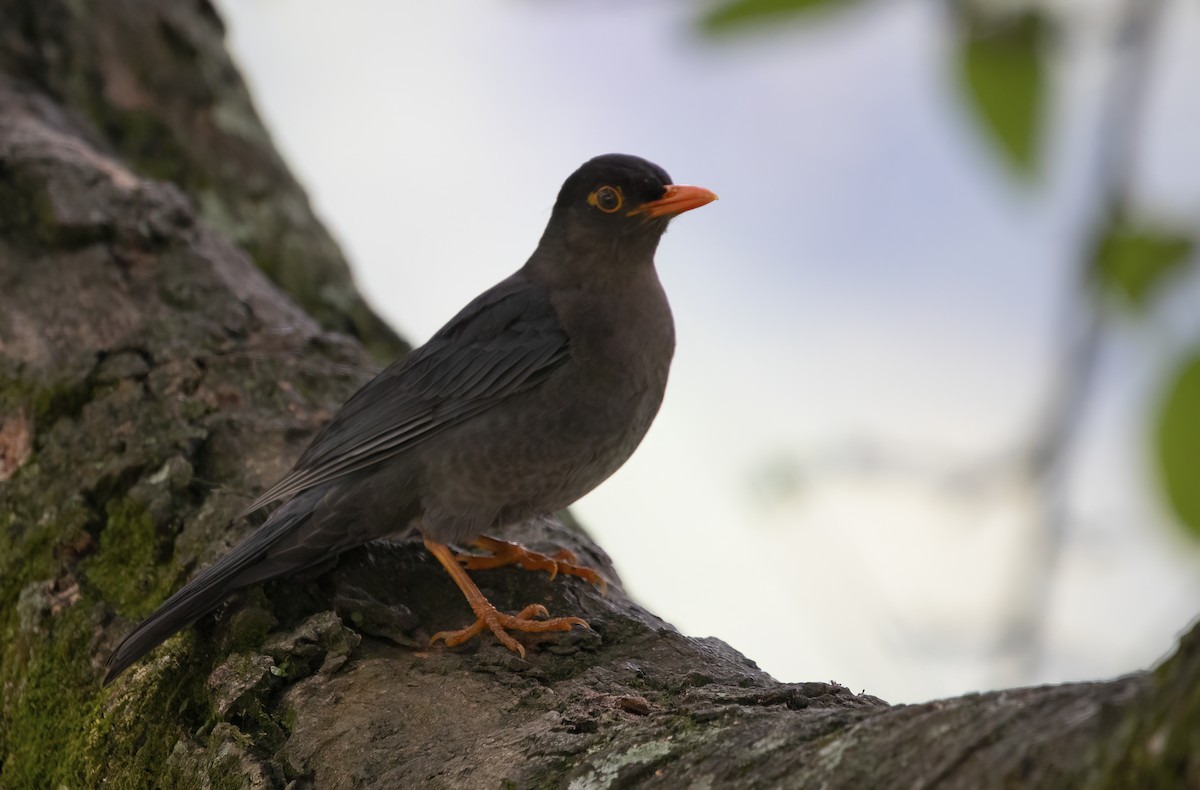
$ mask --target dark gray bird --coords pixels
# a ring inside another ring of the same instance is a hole
[[[534,604],[516,615],[501,614],[484,597],[463,569],[508,565],[572,574],[599,583],[601,578],[565,552],[548,558],[484,534],[565,508],[606,479],[628,459],[648,429],[660,406],[675,345],[671,311],[654,267],[654,253],[671,217],[717,199],[704,188],[674,185],[663,169],[635,156],[610,154],[590,159],[565,181],[537,249],[521,269],[472,301],[424,345],[391,365],[349,399],[304,451],[292,470],[242,512],[242,517],[278,500],[286,500],[253,534],[190,581],[128,635],[107,660],[106,683],[168,637],[218,606],[234,590],[306,569],[371,540],[413,528],[459,585],[478,619],[473,626],[433,637],[453,646],[489,629],[509,648],[523,655],[523,647],[505,632],[565,630],[587,623],[576,617],[548,619],[546,609]],[[472,543],[492,556],[456,556],[446,544]]]

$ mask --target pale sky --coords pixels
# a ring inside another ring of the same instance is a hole
[[[688,634],[721,637],[784,681],[834,680],[900,703],[998,686],[1108,676],[1151,664],[1200,610],[1200,555],[1159,512],[1147,461],[1146,420],[1170,358],[1200,337],[1199,283],[1179,287],[1167,322],[1129,322],[1113,335],[1073,475],[1069,541],[1048,598],[1046,653],[1034,668],[1015,668],[992,645],[1002,619],[1024,584],[1035,540],[1027,491],[1003,476],[975,497],[954,497],[928,479],[845,473],[847,448],[883,445],[932,468],[1004,457],[1022,447],[1047,393],[1074,244],[1092,209],[1096,108],[1107,67],[1102,24],[1083,30],[1068,62],[1058,68],[1048,170],[1032,185],[1010,179],[961,100],[940,2],[900,0],[863,12],[714,43],[697,35],[692,2],[407,4],[368,0],[332,5],[271,0],[220,0],[233,48],[274,137],[348,255],[366,298],[411,341],[422,342],[473,296],[520,266],[535,246],[561,181],[584,160],[609,150],[638,154],[663,165],[677,181],[711,187],[722,200],[674,222],[657,260],[676,318],[679,347],[661,417],[631,462],[576,508],[640,601]],[[1148,203],[1181,217],[1200,217],[1200,93],[1200,13],[1193,4],[1175,2],[1159,52],[1139,190]],[[781,470],[797,492],[763,495],[764,470]]]

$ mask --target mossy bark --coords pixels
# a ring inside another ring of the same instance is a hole
[[[342,260],[269,143],[223,50],[217,17],[203,1],[72,3],[53,0],[3,0],[0,4],[0,689],[0,787],[318,787],[911,786],[1200,787],[1200,631],[1194,630],[1158,670],[1105,682],[1013,690],[905,708],[826,683],[779,684],[720,641],[686,638],[626,598],[602,551],[577,529],[536,522],[514,537],[537,545],[570,547],[615,582],[607,598],[577,580],[500,569],[476,574],[485,592],[506,609],[541,601],[554,613],[584,615],[595,629],[530,641],[526,661],[485,640],[457,650],[424,648],[431,632],[463,625],[470,614],[450,581],[418,544],[377,544],[348,553],[332,571],[253,589],[169,641],[107,689],[100,686],[102,660],[121,635],[187,577],[254,527],[230,520],[251,495],[281,474],[309,436],[374,369],[363,343],[380,352],[401,347],[355,295]]]
[[[59,111],[83,121],[75,131],[100,151],[118,156],[143,176],[173,183],[187,194],[200,217],[248,252],[262,270],[325,328],[351,334],[384,362],[406,347],[368,307],[354,287],[345,259],[324,227],[315,220],[307,198],[275,150],[250,101],[249,95],[223,45],[224,26],[207,0],[191,2],[147,2],[143,0],[107,0],[101,4],[65,0],[5,0],[0,3],[0,71],[54,98]]]

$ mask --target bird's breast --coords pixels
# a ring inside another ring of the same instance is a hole
[[[556,306],[570,341],[570,360],[551,380],[543,418],[552,426],[549,432],[564,449],[564,460],[581,466],[580,477],[589,491],[626,461],[643,438],[658,411],[665,389],[674,349],[674,329],[669,306],[656,277],[632,294],[618,292],[614,294],[567,293]]]
[[[589,411],[608,413],[614,424],[609,429],[615,433],[624,425],[636,426],[646,407],[652,405],[648,419],[652,419],[664,392],[674,348],[674,326],[669,306],[660,284],[651,269],[647,281],[633,284],[630,288],[594,293],[583,291],[566,292],[554,302],[570,344],[570,364],[564,368],[564,385],[577,387],[583,397],[571,400]]]
[[[663,397],[674,347],[674,331],[669,308],[655,277],[651,291],[635,298],[560,291],[553,303],[571,343],[568,360],[539,385],[506,399],[503,405],[447,433],[439,440],[436,465],[455,473],[434,475],[438,481],[454,480],[453,486],[437,484],[426,502],[451,521],[469,515],[478,529],[487,529],[565,508],[618,470],[638,446],[657,413]]]

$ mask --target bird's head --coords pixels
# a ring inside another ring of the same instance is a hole
[[[697,208],[718,198],[712,191],[701,187],[674,184],[662,168],[639,157],[621,154],[606,154],[587,161],[565,181],[556,201],[545,238],[560,240],[572,249],[604,250],[617,255],[647,251],[652,254],[670,219],[686,211]]]

